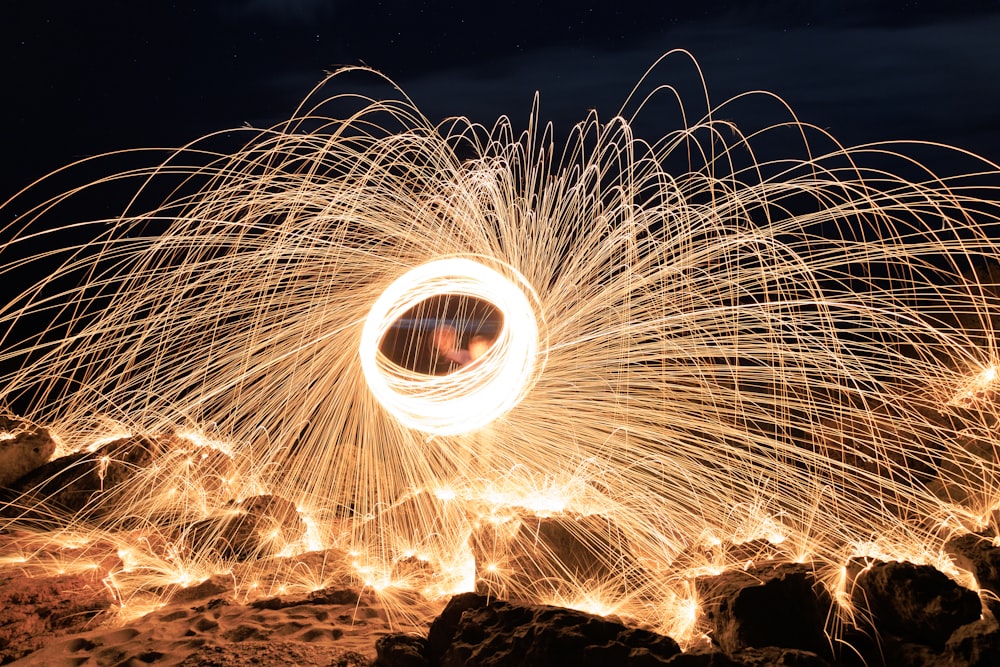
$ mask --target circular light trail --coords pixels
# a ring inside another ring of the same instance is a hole
[[[509,270],[520,285],[495,270],[473,260],[459,257],[436,260],[411,269],[391,284],[375,302],[365,322],[359,351],[363,371],[369,387],[379,402],[403,425],[422,432],[438,435],[455,435],[479,429],[505,414],[521,401],[530,387],[539,352],[539,328],[529,295],[535,292],[515,271]],[[415,306],[439,296],[476,298],[492,305],[503,318],[495,340],[483,356],[452,373],[444,375],[433,375],[412,371],[392,361],[380,349],[380,344],[391,327]]]

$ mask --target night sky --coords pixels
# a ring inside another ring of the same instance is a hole
[[[432,121],[459,114],[490,125],[499,114],[509,114],[520,127],[526,123],[535,90],[541,91],[541,116],[565,131],[594,107],[605,119],[616,111],[635,82],[660,53],[682,46],[697,56],[716,102],[751,88],[774,91],[790,103],[802,119],[827,128],[845,144],[884,139],[922,139],[946,142],[1000,159],[1000,0],[918,2],[854,0],[762,0],[743,2],[592,3],[519,1],[496,3],[434,3],[403,0],[349,3],[319,0],[142,1],[81,3],[52,0],[13,0],[5,4],[0,29],[5,84],[0,114],[6,141],[0,198],[70,160],[119,148],[180,145],[209,132],[247,124],[264,128],[285,119],[325,72],[341,65],[368,64],[396,80]],[[639,131],[656,137],[676,128],[652,118]],[[663,82],[692,73],[680,64],[661,73]],[[733,117],[741,125],[756,119]]]

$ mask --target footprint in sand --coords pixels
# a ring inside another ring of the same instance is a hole
[[[96,659],[98,665],[116,665],[123,664],[128,657],[125,651],[117,647],[113,646],[101,650],[93,654]]]
[[[267,638],[267,635],[261,633],[259,628],[250,625],[242,624],[235,628],[226,632],[222,635],[225,640],[236,643],[254,639],[262,640]]]
[[[147,664],[151,664],[161,660],[165,657],[165,654],[161,652],[153,650],[150,650],[137,654],[129,664],[134,664],[135,659],[142,663]]]
[[[344,635],[344,631],[338,628],[309,628],[295,637],[297,640],[305,642],[326,642],[340,640]]]
[[[379,610],[372,607],[363,606],[358,608],[356,615],[368,619],[373,619],[377,618],[383,620],[387,620],[383,613]]]
[[[83,637],[78,637],[68,642],[65,647],[68,652],[89,651],[97,647],[97,644]]]
[[[137,630],[132,628],[120,628],[122,629],[112,631],[101,636],[101,643],[108,645],[112,645],[125,643],[133,639],[141,633]]]
[[[273,628],[273,634],[282,637],[292,636],[301,631],[309,625],[307,623],[296,621],[288,621]]]
[[[329,611],[325,609],[312,607],[305,605],[300,607],[290,607],[286,612],[288,617],[295,619],[301,619],[310,622],[324,622],[328,620],[330,616]]]
[[[87,656],[77,656],[75,657],[61,657],[52,662],[45,663],[45,667],[80,667],[85,664],[91,659]]]
[[[197,616],[190,625],[190,629],[200,633],[212,631],[219,627],[219,623],[213,619],[203,616]]]
[[[188,610],[177,610],[160,616],[159,620],[164,623],[168,623],[176,621],[186,617],[190,614]]]
[[[183,639],[170,642],[167,645],[168,652],[178,654],[187,654],[207,644],[206,639],[200,638],[195,638],[193,639]]]

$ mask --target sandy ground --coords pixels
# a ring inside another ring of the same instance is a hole
[[[86,665],[200,665],[226,667],[261,665],[353,666],[366,664],[374,655],[374,640],[390,629],[382,611],[363,600],[358,605],[312,604],[274,610],[258,609],[216,598],[206,603],[192,607],[172,605],[122,626],[113,625],[56,637],[46,642],[44,647],[12,664],[21,665],[81,666]]]
[[[375,655],[374,643],[380,636],[393,632],[411,632],[424,635],[437,607],[414,602],[412,616],[398,617],[373,593],[338,587],[294,595],[258,599],[246,604],[233,598],[226,577],[214,578],[176,594],[171,602],[144,615],[122,614],[106,581],[105,567],[66,572],[30,561],[19,563],[0,558],[0,664],[62,666],[198,665],[224,667],[283,665],[354,667],[367,664]]]

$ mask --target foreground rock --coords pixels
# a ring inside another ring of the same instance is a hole
[[[860,570],[853,578],[851,600],[856,610],[870,618],[874,628],[882,635],[896,636],[906,642],[925,645],[940,651],[954,631],[962,626],[979,620],[982,610],[980,599],[976,593],[961,586],[933,567],[905,562],[877,562],[862,570],[863,563],[853,561],[848,572]]]
[[[79,452],[55,459],[35,469],[12,485],[12,489],[24,495],[17,501],[20,507],[33,509],[24,518],[30,519],[35,514],[46,520],[57,514],[70,515],[77,519],[100,515],[127,490],[127,484],[138,472],[151,464],[163,446],[148,438],[135,436],[123,438],[107,443],[92,451]]]
[[[711,640],[727,653],[735,653],[744,649],[772,647],[794,649],[825,655],[830,654],[830,644],[825,633],[825,625],[833,610],[833,601],[809,565],[786,563],[746,571],[732,570],[717,576],[696,579],[696,589],[703,602],[703,614],[714,627]]]
[[[980,597],[930,566],[896,562],[867,563],[859,560],[849,563],[850,591],[860,625],[857,629],[836,621],[839,609],[811,565],[794,563],[769,563],[694,581],[712,643],[682,654],[674,639],[574,610],[498,600],[472,593],[455,596],[432,624],[427,637],[388,635],[378,641],[376,667],[540,666],[635,665],[672,665],[676,667],[764,667],[794,665],[798,667],[936,667],[994,667],[1000,663],[1000,628],[990,614],[982,618]]]
[[[984,667],[994,667],[1000,664],[1000,627],[995,618],[988,616],[976,622],[962,626],[952,633],[946,645],[943,655],[937,658],[937,662],[932,664],[947,664],[953,666]]]
[[[427,643],[427,657],[431,664],[446,667],[489,665],[557,666],[562,665],[647,665],[661,664],[681,651],[673,639],[644,630],[630,628],[608,619],[573,610],[547,606],[522,604],[493,600],[470,593],[454,597],[430,627]]]
[[[620,573],[635,571],[637,567],[628,547],[628,538],[603,516],[568,515],[548,517],[523,516],[517,520],[517,530],[510,535],[508,525],[485,522],[475,530],[470,541],[477,566],[477,594],[508,599],[517,599],[537,595],[542,586],[554,597],[571,595],[578,587],[578,582],[600,582],[604,590],[625,589],[625,577]],[[489,564],[496,554],[502,554],[508,571],[502,578],[490,571]]]
[[[0,488],[9,487],[27,474],[45,464],[56,450],[56,444],[48,430],[41,427],[34,427],[21,420],[0,414]]]
[[[799,649],[770,646],[755,648],[745,647],[731,654],[708,647],[684,654],[673,639],[646,630],[628,627],[613,620],[569,609],[494,600],[472,593],[456,595],[432,624],[426,638],[410,635],[386,635],[376,643],[377,658],[373,667],[603,667],[609,665],[628,667],[769,667],[773,665],[804,667],[828,667],[832,664],[815,653]]]
[[[952,538],[944,547],[950,553],[957,566],[972,573],[975,577],[980,588],[991,593],[984,598],[986,604],[995,616],[1000,616],[1000,548],[994,546],[992,538],[976,534],[968,534]]]
[[[298,513],[296,506],[287,500],[273,495],[263,495],[228,504],[219,515],[193,524],[185,533],[185,542],[191,551],[197,553],[213,553],[223,558],[241,561],[278,554],[287,544],[299,540],[305,533],[306,525]]]

